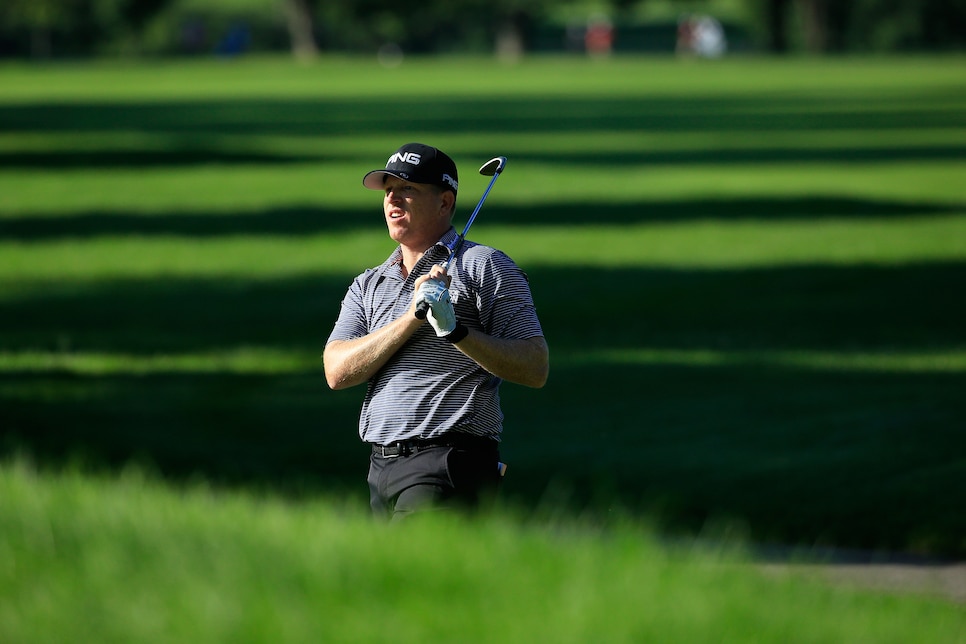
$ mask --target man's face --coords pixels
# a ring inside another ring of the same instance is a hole
[[[451,209],[455,198],[452,192],[440,190],[436,185],[412,183],[388,175],[385,182],[384,212],[390,237],[400,244],[422,250],[435,243],[450,226]]]

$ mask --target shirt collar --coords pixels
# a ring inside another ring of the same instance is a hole
[[[451,249],[455,246],[459,237],[456,232],[455,228],[450,227],[433,246],[427,249],[423,256],[445,258]],[[390,263],[397,264],[402,261],[402,256],[401,249],[397,247],[395,252],[390,259]]]
[[[426,255],[438,255],[441,259],[448,255],[450,249],[455,246],[459,236],[456,232],[455,228],[451,226],[431,248],[427,249]],[[397,247],[384,264],[385,268],[398,265],[402,263],[402,252],[401,247]]]
[[[447,251],[455,246],[458,236],[455,229],[451,226],[436,244],[437,246],[441,245],[446,247]]]

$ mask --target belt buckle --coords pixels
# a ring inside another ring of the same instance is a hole
[[[379,457],[386,459],[397,458],[401,455],[401,449],[395,453],[387,453],[387,450],[395,449],[399,450],[397,446],[391,446],[377,445]]]
[[[398,441],[390,445],[382,445],[376,444],[375,447],[378,451],[378,455],[385,459],[397,458],[403,456],[409,456],[415,454],[420,451],[420,446],[418,441],[412,440]],[[387,453],[388,450],[391,450],[395,453]]]

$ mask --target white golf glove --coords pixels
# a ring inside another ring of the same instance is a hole
[[[432,279],[422,283],[417,292],[417,304],[422,301],[426,301],[430,308],[427,315],[427,319],[434,329],[437,336],[442,337],[446,336],[453,332],[457,325],[456,317],[449,290],[444,283],[438,280]]]

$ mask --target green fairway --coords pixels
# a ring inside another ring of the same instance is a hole
[[[194,477],[247,489],[347,495],[364,508],[367,453],[355,431],[363,390],[328,391],[318,358],[351,278],[391,253],[377,194],[361,187],[361,177],[406,141],[423,140],[450,152],[461,168],[459,227],[487,184],[474,170],[495,154],[510,159],[470,236],[508,252],[528,272],[551,350],[551,381],[540,391],[504,385],[506,497],[522,509],[551,504],[592,517],[627,511],[671,535],[699,533],[709,525],[732,524],[756,541],[898,550],[962,557],[966,552],[966,95],[963,57],[688,61],[625,57],[603,61],[551,56],[509,66],[485,58],[409,59],[391,70],[363,58],[332,58],[301,66],[286,59],[0,66],[0,448],[5,456],[21,451],[52,467],[75,459],[106,469],[142,462],[174,481]]]

